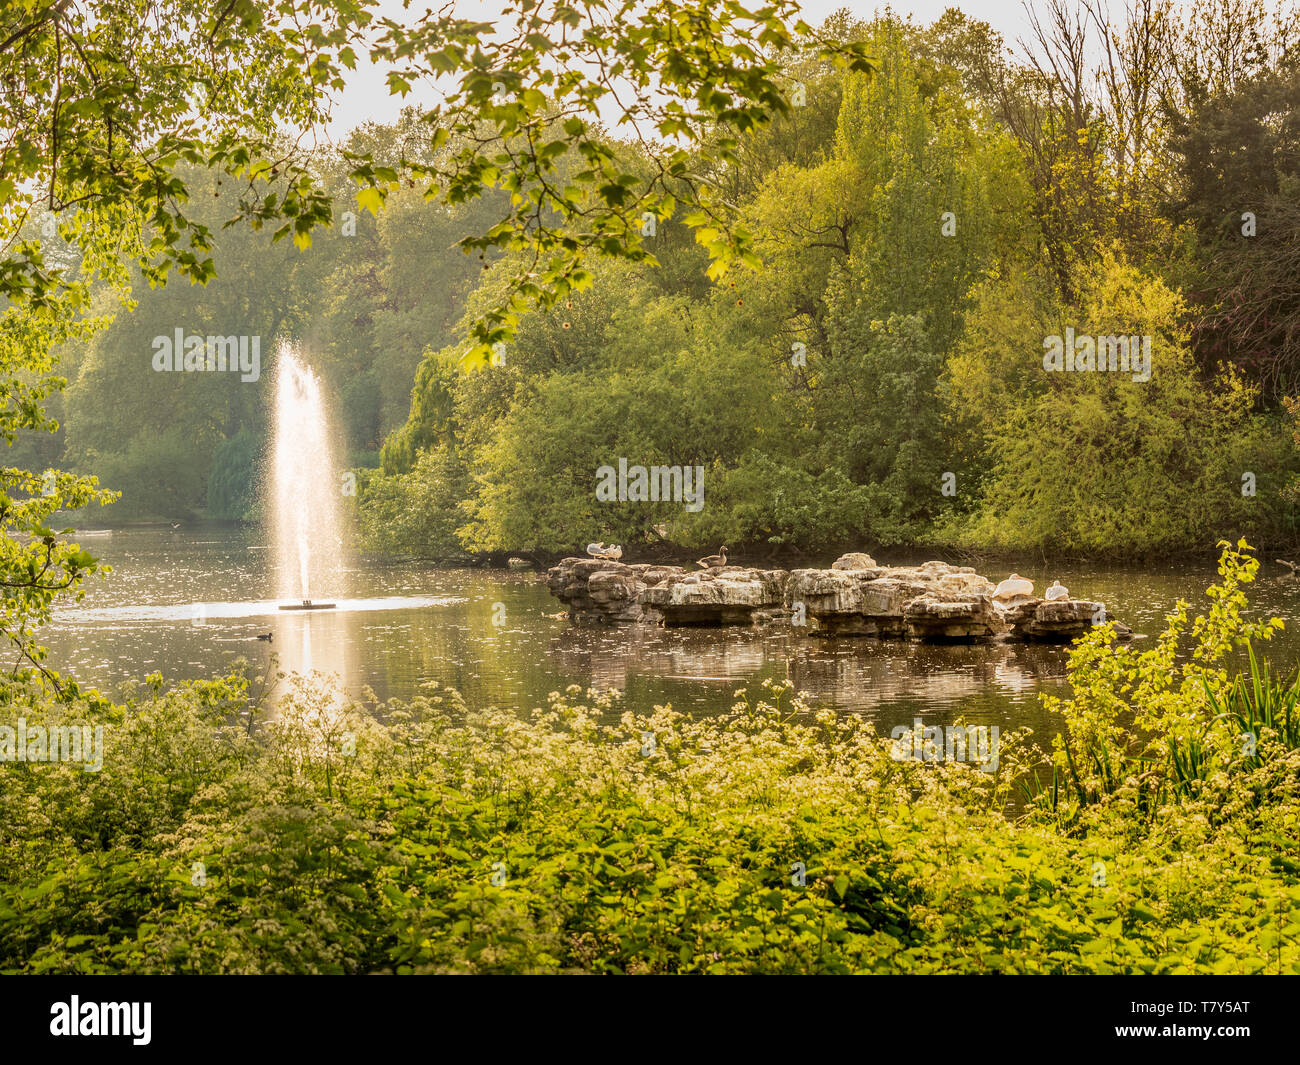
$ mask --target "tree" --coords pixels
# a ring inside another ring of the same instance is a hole
[[[999,333],[989,334],[989,318],[974,314],[962,381],[973,382],[971,362],[990,358],[1037,369],[1012,382],[985,422],[991,462],[976,518],[963,530],[966,540],[983,546],[1060,552],[1063,544],[1079,552],[1140,555],[1166,553],[1275,524],[1268,482],[1278,489],[1284,468],[1265,420],[1252,413],[1253,391],[1230,370],[1209,383],[1202,382],[1191,357],[1181,297],[1158,280],[1112,257],[1094,270],[1083,306],[1044,305],[1013,318],[998,318]],[[1135,380],[1132,373],[1092,371],[1049,373],[1042,370],[1043,337],[1064,335],[1066,326],[1091,337],[1130,334],[1151,337],[1150,380]],[[1242,491],[1246,471],[1262,485],[1259,495]]]
[[[1177,126],[1171,143],[1180,165],[1180,192],[1172,213],[1190,221],[1196,241],[1196,265],[1190,284],[1198,313],[1193,338],[1199,364],[1208,372],[1221,363],[1232,364],[1258,384],[1269,401],[1300,390],[1300,259],[1300,208],[1300,66],[1294,64],[1238,83],[1234,90],[1205,99]]]

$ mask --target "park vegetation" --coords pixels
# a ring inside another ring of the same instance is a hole
[[[1297,463],[1290,422],[1300,393],[1295,18],[1232,0],[1206,0],[1180,12],[1158,0],[1133,0],[1122,23],[1093,7],[1049,0],[1028,54],[1012,58],[989,28],[952,11],[927,28],[891,17],[792,27],[793,3],[520,4],[516,38],[449,16],[379,27],[398,95],[421,68],[462,75],[445,104],[355,131],[341,149],[304,152],[290,132],[318,125],[373,15],[366,1],[98,4],[91,19],[65,0],[28,0],[1,14],[0,367],[5,379],[0,631],[15,658],[0,687],[0,971],[29,973],[730,972],[1300,973],[1300,679],[1263,664],[1279,619],[1254,620],[1245,594],[1260,564],[1240,534],[1291,537]],[[357,514],[375,550],[422,555],[564,549],[591,539],[819,546],[864,541],[1152,554],[1220,543],[1219,573],[1200,609],[1178,602],[1151,641],[1127,642],[1102,623],[1072,647],[1054,737],[1004,734],[994,773],[958,762],[903,762],[865,720],[816,708],[783,685],[745,692],[719,717],[625,713],[616,693],[558,691],[540,708],[473,707],[435,684],[408,700],[350,699],[326,677],[231,675],[170,686],[156,673],[111,700],[50,669],[38,630],[101,566],[55,518],[112,504],[123,517],[256,515],[253,485],[266,431],[266,391],[214,380],[159,381],[150,370],[150,338],[175,330],[300,338],[329,380],[360,481]],[[591,475],[616,458],[706,468],[706,507],[597,507]],[[1152,337],[1151,377],[1042,372],[1043,339],[1066,333]],[[15,757],[15,725],[103,729],[97,765]],[[600,121],[611,87],[565,69],[621,69],[634,90],[624,112],[664,141],[657,148]]]

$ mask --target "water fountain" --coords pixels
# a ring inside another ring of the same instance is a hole
[[[280,582],[279,597],[295,601],[281,604],[279,610],[318,610],[335,608],[333,602],[316,602],[311,597],[326,592],[342,571],[342,526],[339,503],[340,482],[320,380],[305,363],[294,345],[284,341],[277,350],[274,422],[274,446],[269,499],[273,529],[274,554]]]

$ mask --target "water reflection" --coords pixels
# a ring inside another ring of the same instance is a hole
[[[765,633],[746,630],[604,630],[583,628],[560,632],[550,641],[551,660],[592,686],[625,690],[642,702],[653,693],[671,698],[675,704],[708,702],[704,709],[722,710],[731,704],[733,689],[747,686],[756,692],[763,679],[787,680],[822,703],[871,717],[887,728],[917,716],[940,715],[947,721],[964,714],[973,722],[1007,726],[1044,721],[1036,694],[1064,686],[1065,654],[1060,648],[1013,644],[921,646],[900,641],[812,640],[783,632]]]

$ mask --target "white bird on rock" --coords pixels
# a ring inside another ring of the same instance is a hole
[[[621,545],[611,545],[607,546],[602,542],[587,544],[587,550],[588,554],[597,559],[609,560],[617,560],[621,558],[623,551]]]
[[[1031,596],[1033,592],[1033,583],[1017,574],[1013,573],[1010,577],[1000,582],[994,591],[992,598],[996,600],[1005,601],[1024,596]]]
[[[1045,599],[1049,601],[1064,600],[1069,598],[1069,593],[1067,588],[1061,584],[1058,580],[1048,587],[1045,593]]]

